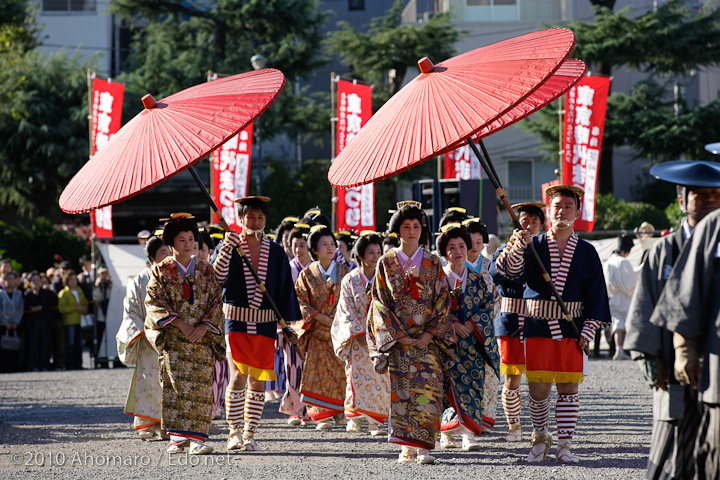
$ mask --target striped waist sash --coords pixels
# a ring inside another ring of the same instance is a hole
[[[276,321],[276,317],[273,310],[269,309],[259,309],[233,306],[228,304],[223,304],[223,311],[225,318],[235,321],[250,323],[267,323]]]
[[[550,320],[565,319],[561,307],[555,300],[529,299],[522,299],[505,297],[501,297],[501,312],[506,313],[513,313],[539,319]],[[568,311],[573,318],[581,316],[583,309],[583,302],[565,302]]]

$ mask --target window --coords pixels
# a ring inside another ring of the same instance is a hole
[[[96,12],[96,0],[42,0],[42,8],[43,12]]]

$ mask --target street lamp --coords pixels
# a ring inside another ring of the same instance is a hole
[[[257,189],[258,195],[262,195],[263,168],[262,143],[261,119],[259,116],[254,124],[256,124],[258,144],[258,178]],[[268,60],[262,55],[257,54],[252,56],[250,60],[254,70],[260,70],[264,68]]]

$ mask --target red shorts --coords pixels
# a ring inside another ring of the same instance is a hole
[[[500,369],[501,373],[508,375],[520,375],[525,372],[525,346],[519,337],[515,338],[508,336],[500,336],[498,339],[500,354],[500,360],[501,364]]]
[[[526,375],[528,382],[551,383],[582,383],[583,377],[583,354],[574,338],[565,338],[557,342],[549,338],[535,337],[525,339]]]

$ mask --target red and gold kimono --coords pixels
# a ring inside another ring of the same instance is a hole
[[[434,449],[440,428],[443,405],[443,366],[448,369],[453,363],[451,350],[455,344],[453,329],[449,316],[448,286],[439,258],[423,250],[419,268],[406,268],[398,257],[398,248],[387,252],[379,261],[372,289],[372,315],[368,320],[368,348],[376,370],[382,372],[389,368],[391,387],[391,403],[389,433],[389,442],[425,449]],[[401,345],[397,339],[407,336],[418,339],[426,331],[434,335],[429,345],[425,348]]]
[[[324,325],[315,318],[320,313],[333,318],[340,298],[340,284],[349,270],[347,266],[334,262],[330,270],[336,269],[336,274],[327,277],[321,272],[318,262],[314,262],[301,272],[295,286],[303,320],[292,325],[299,337],[299,347],[304,351],[306,356],[300,388],[302,401],[310,406],[307,410],[310,417],[316,421],[321,421],[343,412],[346,383],[344,365],[334,354],[329,325]]]
[[[162,262],[151,268],[152,275],[147,288],[146,305],[145,334],[147,339],[160,356],[159,362],[162,397],[161,428],[170,435],[203,441],[207,439],[210,429],[213,398],[212,382],[215,359],[220,360],[225,359],[224,321],[222,311],[222,293],[211,264],[194,258],[187,273],[192,275],[190,282],[190,295],[188,296],[188,277],[171,256]],[[179,318],[193,327],[203,323],[209,329],[200,342],[193,343],[177,328],[172,327],[172,322]]]

